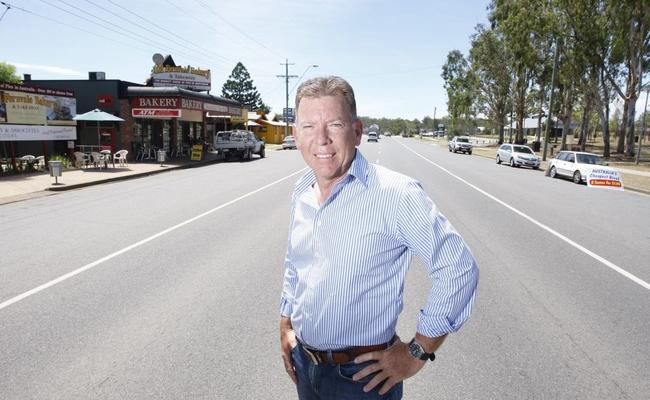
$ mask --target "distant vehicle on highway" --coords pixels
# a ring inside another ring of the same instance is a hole
[[[468,137],[464,136],[456,136],[448,142],[448,148],[450,152],[462,152],[471,155],[472,153],[472,146]]]
[[[377,132],[369,132],[368,135],[367,142],[372,142],[370,141],[378,142],[378,136]]]
[[[600,156],[592,153],[569,151],[561,151],[554,158],[550,160],[548,167],[549,174],[552,178],[559,177],[567,177],[572,179],[574,183],[579,184],[586,181],[592,170],[596,169],[617,172],[614,168],[607,166]]]
[[[286,136],[283,140],[282,147],[283,150],[288,149],[297,149],[297,148],[294,136],[288,135],[290,136]]]
[[[527,166],[535,169],[539,169],[541,160],[530,147],[523,145],[503,144],[497,149],[496,160],[497,165],[503,162],[509,163],[511,167]]]
[[[383,133],[385,135],[383,136],[389,137],[393,134],[389,131],[387,131]]]

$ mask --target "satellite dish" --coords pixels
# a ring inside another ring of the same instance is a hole
[[[164,56],[159,53],[155,53],[152,58],[153,62],[157,65],[162,65],[164,60]]]

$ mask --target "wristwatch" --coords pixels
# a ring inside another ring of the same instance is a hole
[[[422,360],[426,360],[435,361],[435,352],[426,353],[424,349],[420,344],[415,341],[414,337],[409,344],[409,351],[410,355],[417,359]]]

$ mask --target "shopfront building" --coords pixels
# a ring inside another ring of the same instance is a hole
[[[125,117],[127,126],[132,126],[132,150],[135,154],[148,153],[162,148],[172,156],[188,155],[192,145],[197,144],[211,143],[214,132],[230,127],[230,116],[241,116],[242,110],[241,105],[236,101],[176,87],[129,87],[128,92],[130,108],[130,114]],[[219,114],[221,118],[207,117],[208,113],[212,115]]]

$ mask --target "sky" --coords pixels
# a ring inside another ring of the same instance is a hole
[[[338,75],[349,81],[356,92],[358,114],[363,116],[413,119],[445,115],[447,99],[441,77],[442,67],[450,50],[458,49],[467,55],[471,37],[477,23],[487,24],[487,0],[442,1],[438,0],[189,0],[1,0],[11,6],[0,22],[0,60],[15,65],[19,75],[30,73],[33,79],[87,79],[88,71],[104,71],[107,79],[119,79],[143,84],[151,73],[153,53],[171,54],[176,64],[212,70],[212,94],[220,95],[222,86],[239,60],[246,66],[264,102],[278,113],[285,107],[285,80],[276,76],[285,74],[285,59],[290,63],[289,74],[301,77],[301,81],[315,76]],[[298,78],[289,81],[289,103],[291,108]],[[0,4],[0,16],[6,8]]]

